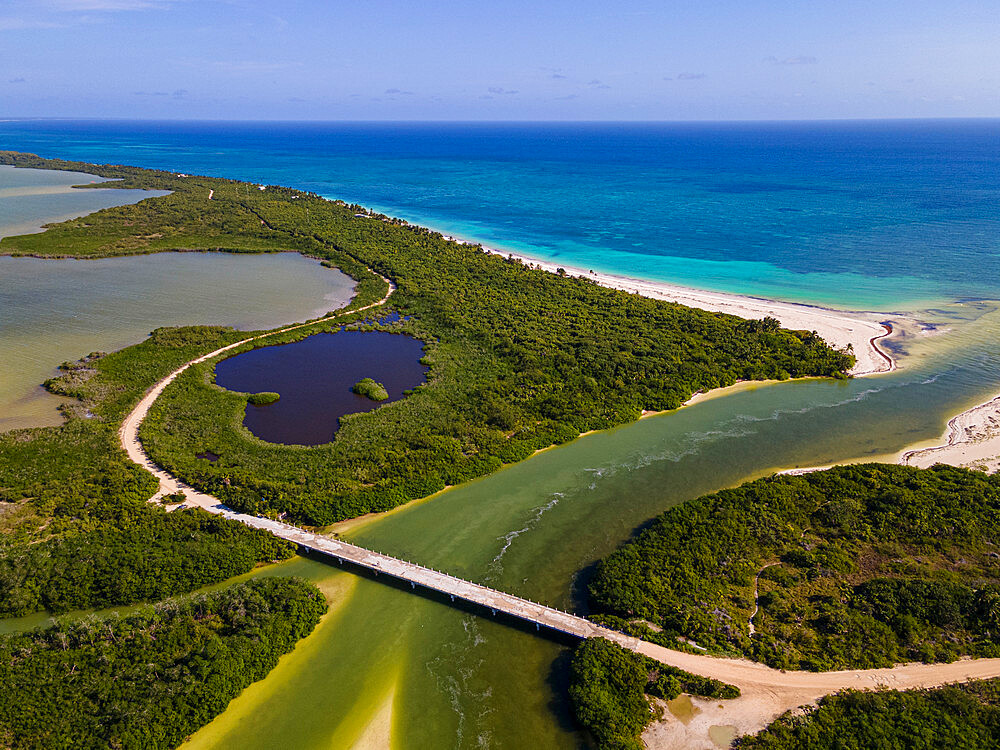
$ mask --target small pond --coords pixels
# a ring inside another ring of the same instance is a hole
[[[378,331],[342,331],[314,335],[294,343],[255,349],[221,361],[216,367],[216,384],[230,390],[250,393],[275,392],[281,395],[279,401],[263,406],[247,405],[244,424],[253,434],[265,441],[284,444],[317,445],[330,442],[338,428],[340,416],[369,411],[402,398],[405,391],[424,383],[428,366],[421,364],[424,342],[409,336]],[[376,402],[356,394],[350,389],[367,376],[385,385],[389,400]]]

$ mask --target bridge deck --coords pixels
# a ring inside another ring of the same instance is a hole
[[[252,527],[264,530],[307,549],[342,560],[376,573],[385,574],[423,588],[437,592],[556,631],[583,639],[600,636],[631,646],[635,639],[595,624],[581,617],[416,564],[276,521],[233,512],[226,509],[223,515]]]

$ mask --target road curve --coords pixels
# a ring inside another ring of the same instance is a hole
[[[143,467],[160,481],[160,489],[150,500],[156,500],[165,495],[183,491],[189,502],[209,510],[220,502],[217,498],[199,492],[164,470],[154,463],[141,445],[138,436],[138,430],[152,406],[170,383],[191,366],[201,363],[247,343],[317,324],[329,322],[338,318],[384,305],[395,290],[395,285],[388,279],[381,277],[388,285],[388,291],[382,299],[374,303],[315,321],[296,324],[242,340],[215,350],[190,361],[171,373],[152,387],[127,416],[119,430],[120,443],[131,461]]]
[[[195,505],[258,528],[264,528],[297,544],[430,588],[552,628],[584,638],[603,637],[667,665],[732,684],[741,689],[741,698],[723,702],[706,702],[703,718],[734,727],[739,734],[757,731],[785,711],[815,702],[819,697],[848,688],[862,689],[883,686],[895,689],[923,688],[972,679],[1000,677],[1000,659],[964,659],[948,664],[904,664],[892,668],[822,672],[782,671],[745,659],[724,658],[678,651],[634,638],[567,613],[374,552],[281,523],[231,511],[215,496],[200,493],[154,463],[138,440],[138,429],[163,390],[189,367],[253,341],[312,325],[317,321],[297,324],[231,344],[192,360],[155,384],[127,416],[119,431],[120,441],[130,460],[148,470],[160,481],[159,491],[153,499],[176,492],[185,493],[187,505]],[[381,301],[343,314],[359,312],[385,304],[395,287],[387,280],[389,291]],[[687,747],[706,747],[687,730],[684,741]],[[656,742],[658,748],[674,747],[671,743]],[[488,600],[478,590],[491,592]],[[420,569],[415,574],[404,566]]]

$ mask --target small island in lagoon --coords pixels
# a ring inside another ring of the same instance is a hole
[[[269,405],[277,402],[280,398],[280,394],[276,392],[268,392],[270,391],[251,394],[247,399],[248,403],[251,405],[260,407]]]
[[[352,391],[357,394],[373,401],[384,401],[388,399],[389,395],[384,385],[371,378],[367,377],[359,381],[352,387]]]

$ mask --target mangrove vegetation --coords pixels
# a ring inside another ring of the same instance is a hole
[[[238,510],[319,525],[394,506],[484,474],[581,433],[633,421],[645,410],[673,410],[699,392],[747,380],[845,376],[854,356],[833,350],[812,332],[781,330],[773,320],[747,321],[601,287],[586,279],[550,273],[366,210],[293,189],[110,165],[91,165],[0,151],[0,164],[84,171],[117,180],[101,187],[161,189],[171,193],[58,224],[39,234],[2,239],[0,252],[48,257],[103,257],[175,250],[250,253],[296,251],[337,267],[356,280],[356,297],[339,314],[240,346],[225,356],[346,328],[406,333],[422,341],[428,381],[375,410],[342,417],[333,443],[315,447],[264,443],[242,426],[249,395],[216,387],[212,360],[190,367],[163,392],[140,430],[141,440],[157,463]],[[158,490],[155,478],[128,462],[117,441],[120,423],[151,386],[188,361],[253,335],[213,325],[158,329],[136,346],[66,364],[46,387],[66,397],[64,426],[0,434],[0,612],[8,615],[163,600],[292,554],[290,546],[235,523],[194,510],[174,510],[146,502]],[[259,581],[217,594],[164,604],[128,617],[71,624],[0,639],[0,738],[11,747],[169,747],[211,718],[314,626],[325,606],[316,590],[290,581]],[[656,665],[602,641],[582,645],[574,657],[572,698],[582,721],[606,747],[628,747],[653,715],[647,696],[671,697],[682,691],[722,697],[733,689]],[[702,630],[667,621],[670,604],[618,607],[606,596],[605,612],[663,622],[676,633],[701,636]],[[981,620],[965,620],[963,648],[978,649]],[[377,316],[360,308],[382,302],[392,283],[395,290]],[[710,629],[717,645],[732,648],[723,629]],[[598,582],[612,581],[616,569],[608,563]],[[654,559],[658,582],[669,567]],[[970,582],[976,603],[984,595]],[[647,599],[660,602],[659,587]]]
[[[683,693],[717,699],[731,699],[741,695],[737,688],[715,680],[690,674],[628,650],[603,638],[584,640],[576,647],[571,661],[569,693],[577,720],[593,737],[599,750],[641,750],[643,745],[639,737],[645,727],[659,715],[649,700],[650,696],[669,701]]]
[[[313,449],[263,444],[241,428],[246,397],[236,398],[211,384],[213,362],[190,368],[167,389],[142,427],[141,438],[155,460],[191,484],[246,512],[285,514],[295,521],[319,525],[391,507],[484,474],[591,429],[605,428],[637,418],[643,410],[677,409],[693,394],[745,380],[844,375],[854,361],[851,353],[832,351],[814,332],[781,330],[774,321],[748,321],[604,288],[586,279],[547,273],[514,260],[444,239],[440,234],[305,192],[270,186],[258,191],[243,183],[131,168],[54,161],[5,152],[0,162],[47,168],[72,168],[119,179],[115,186],[167,189],[171,194],[57,225],[42,234],[3,239],[0,251],[88,257],[182,249],[221,249],[238,252],[297,250],[335,265],[358,281],[355,309],[383,297],[388,278],[397,286],[390,302],[400,321],[390,325],[426,341],[430,380],[403,399],[371,412],[343,419],[333,444]],[[351,322],[342,319],[253,344],[280,343]],[[206,449],[225,457],[212,465],[194,457]],[[163,357],[160,346],[148,342],[142,356],[157,360]]]
[[[593,605],[609,623],[675,648],[687,638],[714,651],[743,654],[778,668],[820,670],[882,667],[905,661],[951,661],[963,655],[1000,657],[1000,481],[999,477],[941,465],[925,470],[893,465],[874,464],[838,467],[797,476],[774,476],[688,502],[667,511],[635,538],[600,563],[589,588]],[[755,581],[759,587],[759,610],[754,617],[755,634],[748,626],[755,606]]]
[[[267,578],[239,584],[220,592],[163,603],[127,616],[60,622],[50,628],[0,637],[0,744],[12,750],[94,749],[152,750],[173,748],[222,711],[245,687],[267,675],[299,639],[310,633],[326,610],[326,602],[316,588],[299,580]]]
[[[818,705],[803,712],[791,712],[782,716],[756,736],[739,738],[735,746],[741,750],[868,750],[937,750],[945,748],[968,750],[992,750],[1000,745],[1000,680],[987,680],[926,690],[860,692],[847,691],[822,698]]]
[[[383,401],[388,399],[389,395],[384,385],[371,378],[364,378],[352,387],[353,392],[374,401]]]

